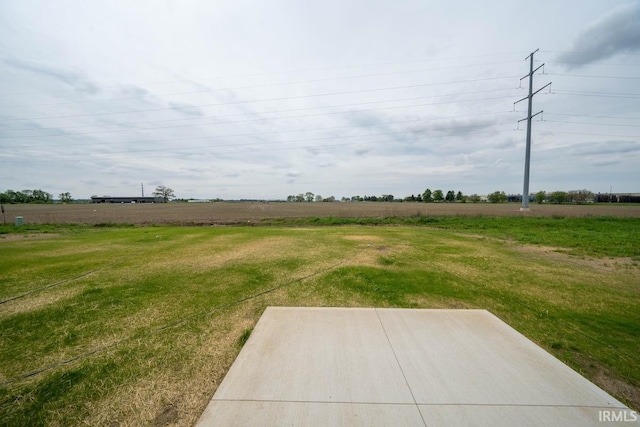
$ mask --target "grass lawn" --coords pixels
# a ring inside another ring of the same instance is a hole
[[[485,308],[633,408],[640,409],[640,218],[428,218],[419,216],[379,226],[359,225],[366,220],[309,219],[259,227],[179,227],[175,226],[115,227],[32,226],[15,233],[12,227],[0,228],[0,271],[0,425],[192,425],[200,415],[267,305],[302,306],[357,306],[432,308]]]

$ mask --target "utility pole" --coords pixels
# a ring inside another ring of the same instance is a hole
[[[534,54],[540,49],[537,49],[524,59],[530,59],[530,72],[519,80],[521,81],[529,76],[529,92],[528,96],[523,98],[518,101],[514,102],[514,109],[516,104],[528,98],[528,109],[527,118],[519,120],[518,123],[527,119],[527,125],[526,148],[525,157],[524,180],[521,211],[528,211],[529,193],[530,158],[531,148],[531,126],[532,118],[544,112],[542,110],[537,113],[532,115],[532,104],[533,96],[542,90],[551,85],[551,83],[549,83],[536,91],[537,92],[533,92],[533,76],[535,72],[544,66],[544,63],[534,70],[533,68]]]
[[[145,184],[141,183],[142,197],[144,197],[144,185]]]

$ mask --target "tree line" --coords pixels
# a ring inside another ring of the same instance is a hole
[[[53,195],[40,189],[35,189],[33,190],[24,190],[20,191],[8,190],[0,194],[0,203],[6,204],[25,203],[53,203]],[[71,195],[68,193],[60,194],[60,198],[63,202],[66,198],[71,199]]]
[[[46,204],[55,202],[51,193],[39,189],[15,191],[10,189],[0,193],[0,203],[5,204],[32,203]],[[174,190],[163,185],[158,185],[152,195],[156,197],[161,197],[165,203],[175,198]],[[72,195],[68,192],[58,194],[58,200],[63,203],[70,203],[74,201]]]
[[[398,202],[449,203],[453,202],[462,203],[477,203],[484,201],[491,203],[522,202],[522,195],[508,195],[503,191],[495,191],[483,197],[477,194],[466,195],[459,191],[450,190],[446,192],[440,189],[432,190],[428,188],[422,193],[415,194],[399,199],[390,194],[383,194],[379,196],[374,195],[370,196],[361,196],[357,195],[349,197],[342,197],[341,202]],[[597,201],[592,192],[588,190],[584,189],[583,190],[561,191],[556,191],[548,193],[544,191],[529,195],[529,201],[535,201],[538,203],[553,203],[557,204],[566,203],[574,203],[579,204]],[[296,195],[289,195],[286,202],[332,202],[337,200],[334,196],[324,198],[311,192],[307,192]]]

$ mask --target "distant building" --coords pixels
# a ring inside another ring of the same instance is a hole
[[[91,203],[164,203],[164,199],[161,197],[139,197],[141,196],[127,197],[95,196],[91,196]]]
[[[640,203],[640,193],[599,193],[594,196],[594,202],[601,203]]]

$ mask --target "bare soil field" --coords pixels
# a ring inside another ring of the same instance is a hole
[[[490,204],[486,203],[471,204],[453,203],[392,203],[370,202],[295,203],[273,202],[268,203],[256,202],[218,202],[214,203],[124,204],[59,204],[39,205],[35,204],[5,205],[6,224],[13,224],[15,216],[22,216],[25,224],[134,224],[139,225],[162,224],[191,225],[223,225],[255,223],[278,219],[289,218],[339,217],[344,218],[372,218],[422,216],[434,217],[445,216],[475,216],[592,217],[603,216],[640,218],[640,205],[595,204],[591,205],[542,205],[532,204],[530,211],[521,212],[519,203]]]

